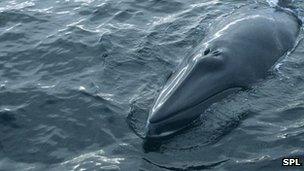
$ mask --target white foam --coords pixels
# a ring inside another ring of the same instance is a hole
[[[278,0],[266,0],[268,4],[272,7],[274,7],[278,5]]]

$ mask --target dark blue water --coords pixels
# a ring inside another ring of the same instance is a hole
[[[170,139],[159,143],[144,143],[140,136],[154,98],[170,74],[188,53],[199,44],[212,28],[212,25],[239,8],[255,8],[269,5],[266,1],[237,0],[113,0],[1,0],[0,6],[0,170],[74,170],[78,171],[93,170],[199,170],[207,169],[216,170],[281,170],[281,159],[286,156],[304,156],[304,54],[303,31],[299,37],[299,41],[295,49],[284,57],[270,73],[268,78],[260,82],[247,91],[240,92],[214,104],[202,114],[202,118],[189,129]],[[293,3],[298,8],[300,17],[303,17],[304,1],[300,0]]]

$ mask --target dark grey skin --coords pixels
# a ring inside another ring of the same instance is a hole
[[[260,79],[265,78],[268,72],[278,60],[294,47],[301,25],[301,23],[296,16],[289,12],[276,9],[255,9],[250,12],[246,11],[239,11],[226,18],[216,27],[210,37],[207,37],[203,44],[188,58],[184,62],[174,74],[169,79],[165,85],[154,103],[150,113],[146,127],[146,138],[158,138],[170,135],[178,131],[192,123],[197,118],[198,118],[209,105],[231,93],[242,88],[247,88]]]

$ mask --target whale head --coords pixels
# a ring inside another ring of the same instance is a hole
[[[197,118],[198,118],[207,107],[212,104],[218,93],[230,87],[229,80],[232,80],[228,72],[226,58],[218,52],[210,52],[210,50],[206,50],[203,54],[192,57],[187,63],[181,66],[169,79],[156,99],[150,111],[146,127],[146,138],[160,138],[168,136],[186,127]]]

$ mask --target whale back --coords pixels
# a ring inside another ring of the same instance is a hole
[[[235,72],[235,81],[239,84],[250,84],[258,79],[265,77],[269,69],[275,64],[277,60],[287,52],[292,49],[296,40],[301,24],[295,16],[285,11],[273,9],[266,9],[264,10],[253,10],[252,12],[244,14],[237,13],[230,17],[217,27],[218,29],[214,34],[216,38],[211,38],[211,41],[207,40],[207,48],[215,49],[222,52],[222,55],[226,57],[228,64]]]

